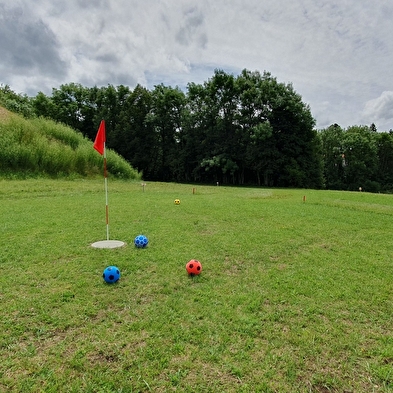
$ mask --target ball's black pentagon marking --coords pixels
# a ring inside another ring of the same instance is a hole
[[[109,280],[112,280],[110,281],[114,280],[114,275],[109,275]]]

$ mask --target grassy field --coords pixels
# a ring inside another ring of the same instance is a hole
[[[241,188],[150,183],[143,189],[140,182],[109,181],[110,238],[125,241],[127,246],[117,249],[94,249],[89,244],[106,238],[104,186],[101,180],[0,180],[1,243],[0,254],[0,392],[354,392],[393,392],[393,242],[392,238],[393,196],[377,194],[285,189]],[[110,285],[103,282],[102,273],[107,265],[117,265],[121,271],[119,283]],[[186,276],[185,264],[194,257],[204,265],[202,274],[193,278]],[[137,234],[145,234],[150,241],[147,249],[135,249],[132,241]],[[182,201],[180,205],[173,204],[176,197]]]

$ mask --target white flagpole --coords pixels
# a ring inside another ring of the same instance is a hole
[[[92,243],[92,247],[97,248],[115,248],[124,246],[125,244],[124,242],[116,240],[109,240],[109,214],[108,199],[107,168],[106,147],[105,124],[104,120],[102,120],[93,146],[100,154],[104,156],[104,177],[105,189],[106,211],[106,240],[96,242]]]
[[[108,193],[107,174],[107,168],[106,149],[106,144],[104,141],[104,175],[105,189],[106,209],[106,230],[107,240],[109,240],[109,214],[108,197]]]

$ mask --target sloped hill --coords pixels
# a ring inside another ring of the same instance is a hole
[[[79,176],[87,177],[102,174],[103,166],[103,158],[92,148],[92,142],[79,133],[67,126],[42,118],[26,119],[5,109],[0,106],[0,175],[5,177],[12,176],[24,177],[31,176],[48,176],[52,177]],[[141,175],[129,165],[123,158],[108,148],[107,153],[107,169],[110,176],[128,179],[140,179]]]

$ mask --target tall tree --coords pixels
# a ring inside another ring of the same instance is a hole
[[[93,127],[93,119],[95,110],[95,106],[91,99],[89,89],[84,87],[81,84],[71,83],[69,84],[61,85],[59,89],[52,89],[51,104],[45,106],[45,101],[41,95],[36,96],[39,100],[35,105],[38,111],[42,107],[44,111],[43,115],[46,116],[45,109],[48,109],[51,117],[55,120],[66,124],[75,129],[80,131],[85,135],[90,137],[91,131],[90,131]]]
[[[185,132],[185,139],[186,161],[194,163],[193,176],[203,181],[235,182],[239,167],[238,162],[239,140],[237,131],[236,116],[238,104],[238,98],[235,77],[220,70],[216,70],[214,76],[202,85],[188,84],[188,111],[187,126]]]
[[[275,160],[276,168],[273,176],[274,180],[274,185],[281,186],[304,187],[318,188],[322,186],[322,168],[319,161],[316,141],[318,136],[314,129],[315,121],[312,116],[309,106],[302,102],[302,98],[294,90],[291,84],[278,83],[276,79],[265,73],[265,84],[266,98],[270,108],[268,119],[273,130],[273,135],[274,145],[279,153],[279,157]]]
[[[368,126],[352,126],[347,129],[344,135],[343,142],[343,146],[345,157],[345,170],[347,186],[348,190],[357,190],[361,187],[367,190],[367,185],[372,187],[372,182],[376,181],[378,162],[377,148],[375,134]]]
[[[376,135],[377,141],[378,159],[377,180],[381,185],[382,189],[385,191],[393,191],[393,130],[388,133],[380,133]]]
[[[158,143],[157,157],[160,163],[159,171],[156,175],[158,179],[166,181],[173,180],[178,169],[179,159],[179,143],[182,131],[182,120],[183,110],[185,106],[185,94],[178,88],[167,87],[161,84],[156,86],[152,92],[152,104],[150,112],[146,117],[146,123],[153,127]]]
[[[324,167],[325,186],[329,189],[343,189],[346,183],[345,176],[345,168],[346,164],[343,141],[344,137],[344,131],[338,124],[334,124],[319,132],[322,146],[322,151]]]
[[[213,122],[209,115],[209,102],[207,98],[206,90],[203,85],[192,83],[188,84],[188,90],[186,98],[186,104],[184,109],[183,124],[183,131],[181,135],[181,161],[184,172],[184,180],[197,182],[203,180],[205,171],[200,164],[206,156],[206,151],[210,149],[206,142],[206,135]]]
[[[116,127],[116,149],[122,156],[128,160],[135,169],[142,172],[145,180],[157,178],[160,162],[158,162],[158,140],[153,127],[151,123],[147,122],[146,120],[152,109],[152,95],[148,90],[140,85],[137,85],[133,91],[127,97],[119,116],[119,121]]]
[[[244,166],[248,171],[251,177],[249,181],[253,182],[257,181],[257,185],[269,185],[269,179],[276,169],[274,163],[278,157],[278,153],[272,137],[273,130],[268,119],[271,108],[270,109],[269,100],[266,95],[265,81],[267,76],[266,73],[262,76],[258,71],[252,72],[244,69],[241,74],[237,79],[237,86],[239,94],[239,105],[238,122],[241,132],[241,143],[244,156]]]

